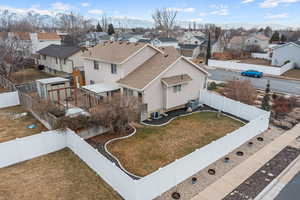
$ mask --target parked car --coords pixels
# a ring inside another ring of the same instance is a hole
[[[259,78],[263,77],[263,73],[255,70],[246,70],[248,71],[244,71],[240,74],[243,76],[245,76]]]

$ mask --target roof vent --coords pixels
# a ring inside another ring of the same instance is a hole
[[[165,53],[164,57],[168,57],[170,55],[166,54]]]
[[[160,47],[162,48],[160,49],[164,51],[166,49],[164,47]]]
[[[119,44],[122,44],[124,42],[120,41]]]
[[[130,42],[127,42],[127,45],[130,45]]]
[[[110,41],[111,45],[113,42],[114,41]]]
[[[138,41],[137,43],[136,41],[135,46],[139,45]]]

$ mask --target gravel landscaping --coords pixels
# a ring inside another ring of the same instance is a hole
[[[218,160],[192,176],[176,186],[172,188],[154,200],[159,200],[172,199],[171,196],[173,192],[179,192],[181,196],[180,200],[189,200],[210,185],[216,181],[228,172],[234,168],[254,154],[265,146],[284,133],[284,131],[275,127],[271,127],[271,128],[258,136],[248,141],[242,145],[237,149],[229,154]],[[215,169],[215,175],[210,175],[208,172],[209,169]],[[197,184],[192,184],[192,177],[197,177]],[[244,154],[243,156],[237,156],[236,153],[241,150]],[[257,138],[262,137],[264,141],[258,141]],[[230,160],[228,161],[224,161],[227,156]]]
[[[224,198],[224,200],[252,200],[273,180],[293,161],[300,155],[300,149],[288,146],[285,148],[275,156],[267,163],[240,185],[233,191]]]

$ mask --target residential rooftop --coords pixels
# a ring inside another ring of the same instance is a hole
[[[38,51],[37,50],[37,54],[45,55],[48,56],[53,57],[57,57],[63,59],[67,58],[73,55],[83,49],[79,48],[81,47],[76,46],[72,46],[60,45],[52,44]]]

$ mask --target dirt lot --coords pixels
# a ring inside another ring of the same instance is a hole
[[[39,133],[42,131],[46,131],[48,130],[29,113],[26,116],[15,119],[16,114],[24,113],[27,112],[22,106],[13,106],[15,107],[10,107],[2,109],[0,109],[0,143],[3,142],[11,140],[17,138],[28,136]],[[26,127],[32,124],[36,124],[36,128],[32,129]]]
[[[300,69],[293,69],[288,71],[281,76],[283,76],[291,78],[295,78],[300,79]]]
[[[206,112],[202,112],[200,113],[196,113],[188,116],[177,118],[167,125],[162,127],[151,127],[149,126],[137,129],[136,135],[127,139],[122,140],[111,143],[108,148],[113,154],[117,156],[124,167],[129,171],[137,175],[143,176],[147,175],[172,162],[176,159],[178,159],[211,142],[237,129],[243,125],[242,123],[225,116],[221,116],[218,118],[216,113]]]
[[[18,84],[35,81],[35,80],[40,79],[54,77],[51,75],[46,73],[35,68],[30,68],[22,70],[21,70],[17,72],[13,73],[12,77],[10,78],[12,79],[14,83]]]
[[[271,61],[266,60],[264,59],[248,58],[247,59],[243,59],[239,61],[242,63],[251,64],[261,65],[264,65],[271,66]]]
[[[68,148],[63,150],[40,157],[12,166],[6,168],[0,169],[0,200],[76,200],[74,199],[83,200],[121,200],[118,194],[114,191],[82,161],[71,151]]]

